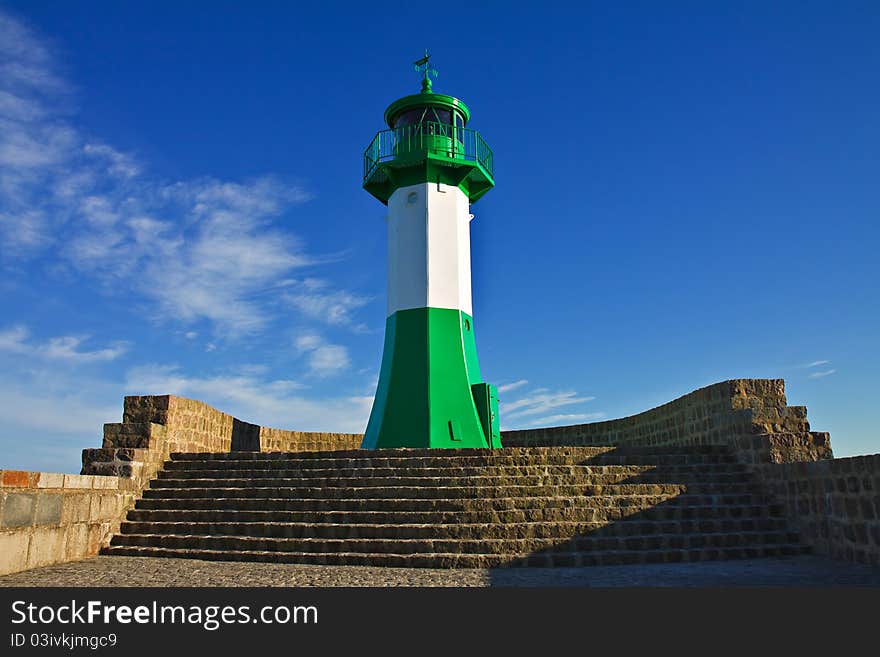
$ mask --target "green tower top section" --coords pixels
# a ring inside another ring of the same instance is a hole
[[[389,105],[383,116],[389,129],[379,131],[364,154],[364,171],[363,188],[385,204],[397,188],[417,183],[434,182],[454,185],[466,192],[472,204],[494,186],[493,161],[492,151],[477,132],[464,127],[470,121],[470,110],[464,102],[452,96],[433,92],[431,77],[437,77],[437,70],[429,64],[430,56],[426,51],[425,56],[413,63],[421,77],[421,92],[400,98]]]
[[[467,124],[470,119],[470,110],[464,102],[457,98],[448,95],[435,93],[431,91],[422,91],[421,93],[403,97],[395,101],[385,110],[384,119],[389,128],[395,128],[397,124],[401,123],[400,119],[407,114],[407,110],[421,110],[425,108],[439,108],[453,114],[460,114],[463,120],[463,124]]]
[[[422,74],[421,87],[421,93],[403,97],[395,101],[385,110],[384,119],[389,128],[394,128],[403,121],[409,113],[408,110],[424,110],[428,108],[438,108],[449,113],[439,116],[456,116],[460,115],[465,126],[470,119],[470,110],[464,102],[452,96],[433,93],[431,77],[438,77],[438,70],[429,64],[430,56],[426,50],[425,56],[414,63],[415,70]],[[437,116],[433,116],[428,112],[429,118],[438,118]]]

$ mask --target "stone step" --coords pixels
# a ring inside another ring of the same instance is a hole
[[[621,473],[607,474],[582,473],[567,475],[518,475],[508,476],[480,475],[468,477],[328,477],[324,478],[314,477],[302,478],[298,477],[180,478],[161,478],[151,481],[151,488],[229,488],[254,487],[315,488],[364,488],[385,487],[389,488],[416,487],[434,488],[441,487],[493,488],[513,486],[526,487],[567,486],[602,486],[610,484],[684,484],[723,486],[727,485],[748,484],[752,481],[750,475],[739,473],[704,476],[698,473],[670,476],[650,471],[636,474]]]
[[[428,450],[424,449],[357,450],[280,453],[246,452],[174,455],[136,504],[105,553],[262,561],[410,566],[586,565],[766,556],[802,552],[797,534],[789,531],[783,508],[762,492],[748,467],[739,464],[727,448],[718,446],[633,448],[587,447]]]
[[[168,470],[206,469],[222,469],[226,468],[245,469],[255,468],[266,469],[362,469],[368,467],[384,468],[469,467],[503,466],[524,467],[539,465],[605,465],[646,466],[683,465],[697,466],[708,465],[737,465],[738,461],[730,454],[645,454],[627,455],[612,451],[594,455],[564,454],[550,454],[535,456],[500,456],[496,450],[495,455],[473,456],[456,456],[388,457],[376,456],[357,458],[323,457],[299,458],[296,453],[232,453],[223,458],[216,458],[209,454],[205,458],[172,460],[165,464]]]
[[[603,507],[574,507],[570,506],[477,511],[320,511],[248,510],[200,510],[184,509],[162,510],[135,509],[128,512],[127,520],[134,522],[213,523],[237,522],[242,523],[286,522],[295,523],[362,523],[373,524],[434,523],[438,524],[457,523],[507,523],[577,521],[590,522],[613,521],[635,516],[641,519],[664,520],[736,519],[755,518],[782,518],[784,509],[781,505],[727,506],[673,506],[638,505]]]
[[[710,534],[732,533],[785,532],[786,526],[781,518],[748,518],[744,519],[709,519],[674,521],[638,520],[594,522],[560,521],[551,522],[471,523],[464,522],[419,524],[409,523],[394,524],[285,522],[145,522],[129,521],[122,524],[121,534],[230,536],[256,538],[329,539],[427,539],[436,540],[459,539],[477,540],[502,539],[545,539],[568,540],[581,535],[590,538],[599,535],[604,537]]]
[[[638,551],[695,549],[794,544],[800,539],[797,535],[782,531],[770,532],[744,532],[681,534],[657,534],[630,536],[577,536],[569,539],[545,538],[496,539],[492,538],[464,539],[402,539],[355,538],[347,539],[309,538],[278,538],[214,535],[116,534],[110,542],[114,546],[161,547],[179,549],[335,553],[341,552],[406,554],[421,553],[458,553],[512,555],[545,551],[581,552],[634,550]]]
[[[385,567],[440,568],[543,567],[570,567],[624,565],[652,563],[672,563],[791,556],[809,553],[809,549],[799,544],[782,544],[735,548],[711,548],[682,550],[581,552],[563,551],[548,553],[509,555],[483,554],[394,554],[286,552],[178,549],[134,546],[111,546],[102,550],[103,554],[130,556],[185,558],[219,561],[236,561],[328,565],[353,565]]]
[[[208,490],[200,496],[164,489],[152,491],[148,489],[136,504],[137,509],[212,509],[302,511],[475,511],[512,509],[586,507],[592,508],[627,507],[649,508],[661,504],[665,506],[754,505],[768,502],[766,496],[752,491],[743,493],[687,494],[670,493],[662,494],[639,494],[562,497],[536,495],[487,498],[446,498],[344,497],[328,499],[314,498],[281,497],[269,495],[246,497],[227,497]]]
[[[721,455],[729,456],[730,452],[727,447],[719,445],[696,445],[692,446],[633,447],[595,446],[573,447],[517,447],[497,449],[409,449],[405,448],[391,449],[365,450],[359,449],[286,452],[177,452],[171,454],[172,460],[252,460],[285,458],[298,459],[308,459],[323,458],[369,460],[374,458],[425,457],[446,459],[460,457],[483,457],[487,456],[526,457],[535,460],[545,456],[562,455],[571,455],[587,457],[612,452],[622,455],[676,455],[689,456],[698,454]]]
[[[203,485],[204,479],[199,486],[179,487],[162,485],[144,490],[144,498],[181,497],[202,498],[206,497],[243,498],[261,497],[315,499],[361,498],[427,499],[438,498],[467,498],[472,499],[534,496],[551,497],[573,497],[611,495],[660,495],[725,493],[730,494],[746,494],[754,490],[750,483],[734,483],[723,485],[711,482],[692,484],[628,483],[593,485],[581,484],[559,485],[445,486],[335,486],[309,487],[297,485],[298,481],[293,481],[290,485],[256,486],[246,481],[241,483],[239,487],[229,486],[228,482],[210,482],[216,485]],[[164,483],[155,479],[150,486]]]
[[[713,477],[717,475],[748,475],[746,466],[738,464],[684,465],[664,466],[642,465],[638,466],[608,465],[544,465],[445,467],[386,467],[340,468],[336,469],[318,468],[264,468],[260,461],[249,467],[200,469],[166,469],[160,472],[160,479],[230,479],[243,478],[258,479],[281,478],[325,479],[344,478],[416,478],[432,477],[436,478],[493,476],[498,477],[609,475],[636,476],[648,473],[669,478],[680,476]]]

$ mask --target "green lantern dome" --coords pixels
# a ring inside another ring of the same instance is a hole
[[[494,186],[493,153],[478,132],[465,127],[471,118],[470,110],[464,102],[453,96],[433,92],[431,78],[438,73],[428,65],[428,54],[414,64],[423,75],[421,93],[405,96],[392,102],[385,111],[384,116],[388,129],[379,131],[365,151],[363,188],[386,205],[394,189],[419,182],[435,182],[459,186],[473,203]]]
[[[389,128],[394,128],[408,123],[408,117],[429,117],[433,120],[438,120],[441,116],[461,118],[465,126],[470,119],[470,110],[464,102],[454,97],[429,91],[424,91],[418,94],[406,96],[395,101],[385,110],[384,119]]]

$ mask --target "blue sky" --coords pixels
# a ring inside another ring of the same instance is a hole
[[[361,431],[366,423],[381,357],[385,302],[385,242],[382,206],[360,188],[362,156],[389,102],[419,88],[410,64],[428,46],[440,71],[434,89],[463,98],[495,155],[497,188],[473,207],[474,314],[484,377],[501,387],[503,425],[509,428],[574,423],[630,415],[716,381],[738,377],[786,378],[790,404],[807,404],[814,429],[830,431],[836,455],[880,452],[880,369],[878,284],[880,133],[880,10],[876,3],[547,3],[537,6],[490,2],[445,13],[418,3],[380,9],[373,3],[71,2],[0,0],[0,445],[3,467],[74,472],[81,448],[99,445],[102,422],[120,421],[123,394],[178,394],[203,400],[248,421],[290,429]]]

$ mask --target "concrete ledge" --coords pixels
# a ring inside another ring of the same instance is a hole
[[[118,478],[38,472],[0,471],[0,479],[3,483],[0,493],[0,574],[80,559],[96,555],[118,529],[125,512],[133,503],[135,495],[124,488]]]

